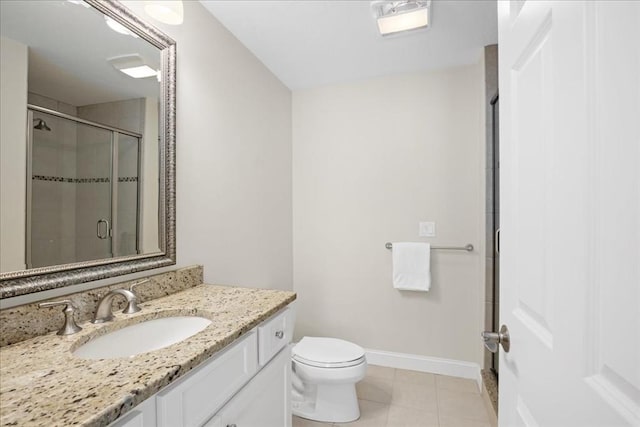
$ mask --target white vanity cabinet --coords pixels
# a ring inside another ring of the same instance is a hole
[[[290,391],[290,377],[291,365],[289,344],[293,332],[294,308],[286,308],[258,326],[177,381],[169,385],[110,425],[110,427],[226,427],[230,426],[245,427],[291,427]]]
[[[291,427],[290,396],[291,379],[290,374],[290,349],[286,348],[277,355],[251,382],[248,386],[244,388],[236,395],[207,423],[205,427]]]

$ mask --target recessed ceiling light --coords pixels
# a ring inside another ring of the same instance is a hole
[[[376,15],[377,24],[380,34],[384,36],[412,30],[422,29],[428,27],[430,20],[430,0],[406,0],[404,1],[379,1],[372,3],[372,7]]]
[[[163,0],[147,0],[144,9],[146,13],[154,19],[167,24],[174,25],[178,25],[182,24],[184,17],[183,1]]]
[[[128,29],[124,26],[108,16],[104,16],[105,21],[108,26],[114,31],[121,34],[131,36],[138,39],[138,35],[137,35]]]
[[[147,64],[140,55],[127,55],[125,56],[116,57],[108,59],[108,61],[113,67],[127,75],[134,78],[139,78],[156,77],[159,75],[159,71]]]

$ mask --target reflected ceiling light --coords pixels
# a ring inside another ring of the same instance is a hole
[[[121,34],[125,35],[129,35],[135,38],[138,38],[138,35],[137,35],[128,29],[124,26],[108,16],[104,16],[105,21],[108,27],[112,29],[114,31]]]
[[[108,59],[108,62],[116,69],[131,77],[136,78],[158,77],[160,71],[153,68],[146,63],[140,55],[127,55],[125,56],[121,56]]]
[[[83,0],[67,0],[68,2],[76,5],[80,5],[86,8],[88,8],[91,6]]]
[[[157,76],[158,72],[152,68],[146,65],[134,67],[120,69],[120,71],[134,78],[144,78]]]
[[[146,0],[144,8],[145,12],[152,18],[164,23],[171,25],[179,25],[183,23],[184,15],[183,2],[180,0],[176,1],[172,0]]]
[[[371,3],[376,17],[379,33],[384,36],[412,30],[420,29],[428,27],[430,22],[430,0],[407,0],[403,1],[378,1]]]

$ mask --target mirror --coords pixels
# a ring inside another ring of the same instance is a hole
[[[56,0],[44,2],[22,1],[0,2],[1,75],[0,178],[0,299],[175,264],[175,42],[113,0]]]

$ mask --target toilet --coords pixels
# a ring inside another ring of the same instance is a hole
[[[357,420],[360,416],[355,384],[365,377],[367,364],[363,348],[350,342],[334,338],[318,337],[305,337],[292,347],[292,411],[294,415],[311,420],[323,422],[349,422]]]

